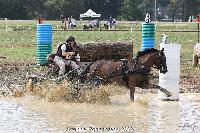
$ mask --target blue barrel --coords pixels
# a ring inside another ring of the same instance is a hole
[[[37,37],[36,35],[37,41],[37,64],[40,65],[45,65],[47,64],[47,60],[46,59],[47,55],[51,53],[52,49],[52,25],[50,24],[37,24]]]
[[[155,46],[155,24],[151,23],[143,23],[142,26],[142,44],[141,51],[146,50],[144,49],[154,48]]]

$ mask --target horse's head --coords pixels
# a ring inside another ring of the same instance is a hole
[[[165,74],[168,70],[167,71],[166,58],[164,52],[164,47],[162,50],[152,49],[148,49],[144,51],[140,52],[138,52],[137,59],[139,62],[140,63],[148,67],[154,67],[160,70],[160,72]]]
[[[157,58],[158,58],[159,62],[158,60],[158,65],[157,65],[161,73],[165,74],[168,70],[167,71],[166,58],[164,53],[164,49],[163,47],[161,51],[160,49],[160,51]]]

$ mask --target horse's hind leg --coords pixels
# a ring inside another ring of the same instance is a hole
[[[166,90],[166,89],[161,87],[161,86],[154,84],[150,84],[149,86],[153,88],[158,88],[161,92],[165,93],[167,97],[168,97],[172,96],[170,92],[171,91]]]

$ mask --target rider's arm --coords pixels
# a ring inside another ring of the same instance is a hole
[[[63,49],[62,52],[62,56],[66,56],[67,57],[71,56],[75,54],[75,52],[65,52]]]

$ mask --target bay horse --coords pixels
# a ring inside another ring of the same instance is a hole
[[[149,83],[149,75],[152,67],[154,67],[161,71],[160,72],[164,74],[167,72],[166,59],[164,52],[163,53],[164,49],[160,50],[154,49],[146,49],[146,50],[139,52],[138,53],[135,59],[131,58],[123,60],[111,61],[113,60],[98,60],[95,62],[89,65],[81,75],[85,75],[83,79],[87,81],[95,80],[98,85],[98,83],[103,84],[107,84],[115,82],[121,85],[125,85],[129,90],[130,88],[130,98],[133,102],[134,100],[135,87],[145,88],[150,87],[156,88],[160,90],[168,96],[168,97],[171,96],[171,93],[165,89],[157,85]]]

